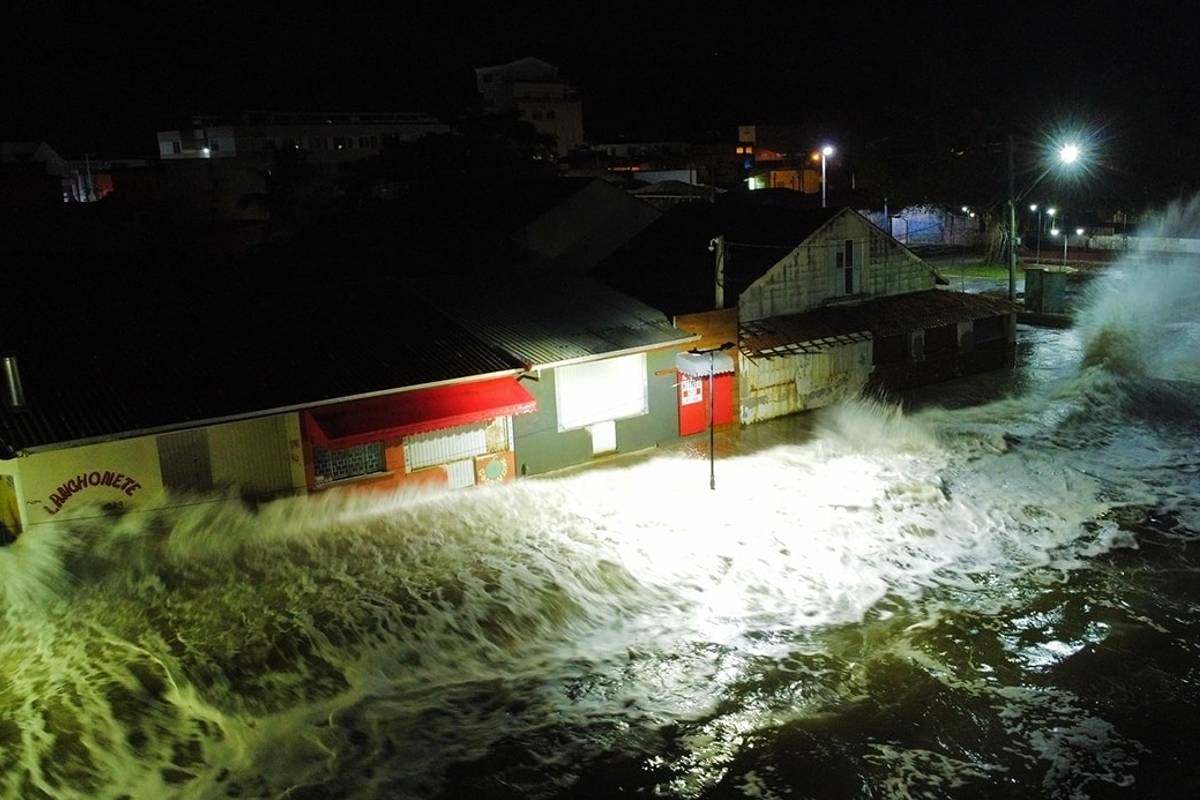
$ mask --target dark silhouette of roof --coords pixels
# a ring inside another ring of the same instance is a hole
[[[135,298],[89,303],[85,299],[70,305],[48,302],[27,311],[10,310],[1,340],[0,355],[17,355],[27,404],[14,410],[0,400],[0,459],[26,448],[156,429],[180,428],[204,422],[519,369],[519,361],[478,339],[417,298],[394,287],[342,286],[320,289],[300,288]]]
[[[744,290],[793,249],[844,210],[839,208],[815,209],[785,196],[797,193],[759,192],[725,195],[713,203],[688,203],[670,210],[596,267],[593,273],[598,279],[670,315],[713,309],[714,300],[715,256],[709,242],[719,236],[725,236],[725,304],[732,307]]]

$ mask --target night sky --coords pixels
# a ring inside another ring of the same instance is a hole
[[[464,107],[474,87],[471,67],[535,53],[560,65],[584,92],[586,133],[593,139],[683,136],[749,122],[800,122],[860,150],[872,141],[908,142],[894,151],[925,159],[923,148],[995,144],[1011,129],[1027,150],[1020,169],[1029,172],[1031,146],[1059,127],[1091,136],[1103,185],[1092,190],[1168,198],[1200,188],[1199,26],[1181,11],[1157,13],[1137,5],[997,4],[987,13],[972,3],[855,5],[844,3],[732,4],[704,11],[695,3],[606,4],[605,8],[568,4],[487,4],[483,9],[457,2],[327,3],[312,11],[308,4],[127,2],[82,4],[45,0],[14,9],[5,72],[16,101],[0,138],[45,138],[68,156],[86,150],[111,155],[153,155],[155,130],[194,113],[235,112],[242,109],[424,109],[447,115]]]

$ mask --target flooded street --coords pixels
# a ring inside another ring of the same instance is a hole
[[[1165,797],[1186,793],[1200,777],[1192,734],[1200,704],[1200,310],[1195,264],[1163,265],[1150,281],[1117,266],[1097,277],[1071,330],[1021,328],[1017,369],[923,389],[897,405],[863,399],[748,429],[717,466],[718,491],[707,490],[707,460],[684,450],[560,477],[441,495],[283,500],[251,512],[226,505],[45,528],[0,550],[0,797],[546,798],[631,796],[689,798]]]

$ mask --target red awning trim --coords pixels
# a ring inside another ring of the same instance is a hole
[[[536,400],[512,376],[405,392],[308,409],[303,414],[306,432],[312,444],[327,449],[337,449],[439,429],[453,427],[496,417],[528,413],[536,411]]]

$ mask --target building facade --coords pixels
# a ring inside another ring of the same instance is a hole
[[[561,78],[558,67],[533,57],[527,57],[515,61],[475,69],[477,90],[482,97],[485,113],[513,113],[522,121],[530,123],[538,133],[554,137],[557,156],[562,157],[582,146],[584,141],[582,106],[577,88]]]

